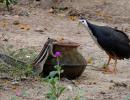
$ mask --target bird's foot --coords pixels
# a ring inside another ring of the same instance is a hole
[[[116,72],[112,69],[112,68],[109,67],[105,68],[106,69],[102,72],[105,74],[112,74]]]
[[[116,74],[117,74],[118,71],[116,67],[113,68],[113,73]]]
[[[101,71],[106,74],[112,74],[113,73],[113,69],[109,67],[101,67],[103,68],[99,68],[98,71]]]
[[[104,74],[117,74],[118,71],[117,68],[113,67],[115,68],[111,67],[106,67],[103,71]]]

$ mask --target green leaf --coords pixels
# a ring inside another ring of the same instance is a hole
[[[50,77],[54,77],[57,73],[57,71],[51,71],[49,74]]]
[[[57,97],[56,96],[52,96],[51,95],[50,100],[57,100]]]
[[[60,96],[63,92],[65,89],[65,87],[58,87],[58,96]]]
[[[58,78],[57,77],[49,79],[49,83],[54,86],[58,81]]]

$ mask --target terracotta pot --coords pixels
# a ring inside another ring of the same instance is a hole
[[[65,71],[60,75],[63,77],[65,77],[69,79],[74,79],[80,76],[84,71],[86,67],[87,63],[83,56],[79,53],[77,49],[79,45],[80,44],[74,43],[56,43],[53,48],[53,49],[54,54],[56,51],[60,51],[61,53],[61,57],[59,58],[60,60],[60,65],[63,67],[61,68]],[[57,63],[56,58],[51,56],[50,54],[44,66],[43,70],[42,75],[45,76],[49,75],[50,72],[54,70],[55,70],[54,67]]]

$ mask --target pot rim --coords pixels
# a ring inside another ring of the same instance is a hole
[[[58,46],[59,46],[72,47],[77,47],[81,45],[79,43],[71,42],[55,42],[57,43],[53,43]]]

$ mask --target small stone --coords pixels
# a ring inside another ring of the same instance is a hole
[[[29,13],[26,11],[22,11],[17,15],[22,16],[29,16]]]
[[[71,85],[67,85],[67,87],[71,92],[73,89]]]
[[[96,82],[93,82],[93,84],[96,84]]]
[[[115,82],[114,85],[116,87],[125,87],[126,89],[127,86],[128,85],[122,82]]]
[[[54,13],[54,8],[53,10],[52,8],[48,10],[48,13]]]
[[[26,55],[26,58],[30,58],[30,56]]]
[[[13,22],[13,25],[19,25],[21,23],[17,20]]]
[[[3,41],[9,42],[8,41],[8,37],[4,34],[2,34]]]
[[[110,80],[110,83],[114,83],[114,81],[112,80]]]
[[[42,28],[40,27],[38,27],[34,30],[37,32],[44,32]]]
[[[18,15],[14,15],[14,19],[19,19],[19,16]]]
[[[44,28],[44,30],[49,30],[46,28]]]
[[[75,33],[78,34],[82,34],[79,32]]]
[[[46,34],[44,32],[40,32],[40,34]]]
[[[110,85],[109,90],[112,90],[114,88],[111,86]]]
[[[23,81],[27,80],[27,77],[23,76],[22,78],[21,76],[21,81]]]
[[[5,38],[2,40],[8,42],[8,40],[9,39]]]
[[[107,94],[103,91],[101,91],[100,94]]]
[[[88,85],[92,85],[92,82],[89,82]]]
[[[18,81],[14,81],[13,80],[12,85],[17,85],[18,87],[19,83]]]

